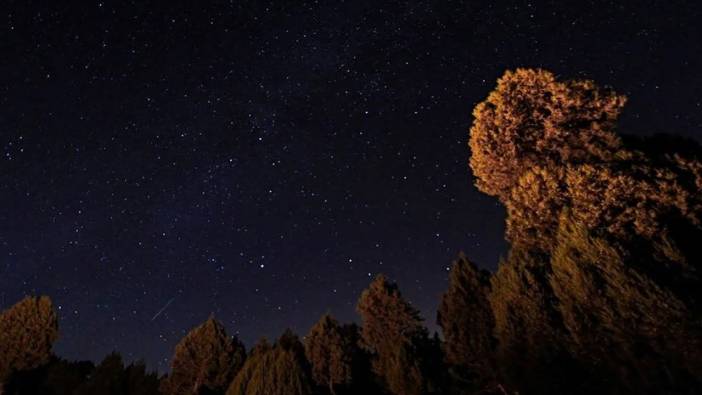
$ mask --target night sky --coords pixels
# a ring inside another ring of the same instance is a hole
[[[505,252],[503,207],[471,186],[467,142],[472,108],[487,95],[506,68],[544,67],[565,78],[591,78],[630,96],[620,130],[638,134],[669,132],[699,139],[702,129],[702,8],[694,2],[504,2],[498,1],[438,2],[320,1],[291,5],[256,2],[178,2],[114,1],[34,2],[22,0],[0,4],[0,308],[6,308],[27,294],[49,294],[59,312],[61,335],[55,351],[65,358],[98,360],[115,348],[129,360],[144,358],[151,367],[165,372],[174,346],[187,331],[213,314],[250,346],[261,336],[275,337],[288,327],[303,335],[325,311],[344,321],[354,320],[356,300],[375,274],[385,272],[423,313],[431,330],[450,261],[462,250],[483,268],[492,269]]]

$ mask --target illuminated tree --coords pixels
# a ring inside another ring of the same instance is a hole
[[[518,69],[514,72],[508,71],[498,80],[497,87],[484,102],[477,105],[473,112],[475,119],[470,132],[471,167],[477,179],[476,184],[480,190],[505,202],[509,200],[512,189],[523,174],[534,166],[548,167],[565,165],[571,163],[610,161],[621,148],[621,140],[614,132],[615,123],[625,102],[625,97],[598,87],[591,81],[574,80],[561,82],[551,73],[543,70]]]
[[[206,389],[210,391],[224,391],[243,364],[245,359],[245,348],[237,339],[228,336],[222,324],[212,317],[191,331],[177,344],[171,365],[171,374],[162,382],[161,392],[168,395],[183,395],[197,394],[201,391]]]
[[[495,343],[493,338],[494,318],[487,298],[490,291],[490,274],[480,270],[461,253],[453,264],[449,278],[449,287],[442,297],[437,316],[437,321],[443,332],[445,341],[444,347],[446,359],[449,365],[456,367],[462,375],[477,375],[482,379],[492,376],[491,367]]]
[[[471,164],[479,190],[497,197],[506,206],[508,215],[506,237],[515,245],[547,252],[553,248],[559,215],[564,208],[570,209],[572,216],[590,229],[604,231],[620,239],[635,237],[661,240],[669,233],[669,224],[682,219],[699,228],[702,218],[702,199],[699,189],[702,184],[702,165],[694,155],[666,154],[627,146],[614,131],[617,118],[625,102],[625,98],[607,89],[598,87],[591,81],[559,81],[548,71],[520,69],[514,72],[508,72],[498,81],[497,88],[474,111],[475,120],[470,132]]]
[[[561,216],[557,237],[557,245],[550,259],[551,274],[549,282],[558,301],[558,307],[563,325],[569,335],[567,345],[571,353],[581,361],[584,367],[582,375],[587,377],[587,385],[593,386],[591,393],[603,392],[622,393],[657,393],[674,392],[669,388],[696,388],[686,381],[691,377],[702,377],[701,356],[698,351],[702,349],[702,326],[692,318],[697,315],[684,300],[688,295],[683,295],[669,282],[670,274],[659,270],[652,271],[640,260],[651,259],[645,255],[625,253],[613,243],[595,236],[566,212]]]
[[[321,386],[327,386],[331,394],[336,394],[335,387],[342,386],[348,387],[353,383],[354,375],[360,356],[360,351],[358,347],[358,332],[354,325],[341,326],[334,318],[326,314],[312,327],[304,342],[306,355],[311,365],[313,379]]]
[[[35,368],[48,362],[51,356],[52,345],[58,336],[58,320],[51,301],[47,296],[40,297],[27,297],[10,308],[0,314],[0,383],[4,382],[13,371],[26,370]]]
[[[258,344],[252,351],[250,356],[227,390],[226,395],[312,395],[314,385],[311,376],[309,367],[304,354],[304,347],[293,333],[288,329],[279,339],[273,347],[264,341]]]
[[[442,362],[436,358],[433,346],[423,325],[418,311],[404,299],[396,285],[390,282],[380,274],[362,294],[357,305],[357,310],[361,316],[363,324],[361,332],[362,342],[373,357],[373,370],[391,393],[398,395],[431,394],[439,385],[430,368],[434,368]]]

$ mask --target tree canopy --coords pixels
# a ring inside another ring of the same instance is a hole
[[[51,356],[51,352],[54,341],[58,338],[58,320],[51,301],[47,296],[40,297],[27,297],[0,314],[0,383],[4,382],[7,377],[14,371],[32,369],[48,362]]]

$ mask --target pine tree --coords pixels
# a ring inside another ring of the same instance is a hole
[[[238,339],[229,337],[221,323],[211,317],[206,321],[191,331],[177,344],[171,365],[171,373],[162,383],[161,392],[167,395],[192,395],[197,394],[204,390],[213,391],[224,391],[243,364],[245,359],[245,348]]]
[[[264,340],[255,346],[248,359],[227,390],[226,395],[309,395],[313,393],[314,384],[312,380],[309,366],[304,354],[304,347],[297,337],[291,331],[287,330],[272,347]]]
[[[548,281],[551,270],[548,264],[548,258],[526,249],[512,247],[507,258],[499,263],[497,272],[491,276],[491,291],[488,298],[495,320],[494,336],[497,341],[495,356],[497,362],[499,381],[506,384],[508,388],[521,393],[562,393],[568,385],[569,378],[564,374],[573,370],[572,362],[564,345],[566,335],[562,327],[562,319],[558,311],[552,289]]]
[[[480,270],[461,253],[453,265],[450,273],[448,290],[443,295],[437,316],[437,323],[442,329],[445,340],[445,353],[447,363],[455,368],[456,373],[463,379],[468,379],[471,375],[479,382],[492,379],[494,375],[492,364],[495,342],[493,337],[494,323],[494,318],[488,299],[488,295],[490,291],[490,276],[488,272]]]
[[[311,329],[304,342],[306,355],[311,365],[313,378],[318,385],[327,386],[331,394],[337,394],[336,387],[348,387],[353,383],[355,370],[361,357],[358,345],[358,335],[356,327],[352,325],[341,326],[331,315],[325,314]]]
[[[113,352],[104,358],[102,362],[91,372],[88,379],[73,392],[73,395],[91,395],[95,394],[106,395],[158,395],[159,380],[155,373],[147,373],[146,368],[144,363],[140,361],[129,365],[125,367],[122,357],[119,353]]]
[[[373,370],[390,392],[397,395],[417,395],[431,393],[434,389],[433,378],[424,374],[429,372],[427,356],[430,342],[418,311],[403,299],[396,285],[391,283],[383,276],[379,275],[362,294],[357,305],[357,310],[361,316],[363,323],[361,334],[363,343],[373,357]]]
[[[652,271],[645,261],[653,261],[653,254],[649,254],[643,245],[636,251],[627,251],[614,242],[596,236],[566,213],[561,217],[557,237],[558,243],[551,257],[552,274],[549,279],[567,332],[570,352],[582,362],[584,368],[581,376],[593,393],[600,392],[641,393],[683,393],[687,390],[698,392],[702,390],[702,324],[692,319],[696,314],[685,298],[690,295],[671,286],[669,269],[663,271],[666,261],[653,262],[658,267]]]
[[[51,356],[52,345],[58,336],[58,321],[50,299],[45,296],[40,297],[27,297],[10,308],[0,314],[0,384],[4,382],[13,371],[24,370],[35,368],[48,362]]]
[[[87,378],[95,368],[94,363],[87,361],[71,362],[52,356],[49,362],[34,369],[14,372],[7,381],[5,388],[5,395],[75,395],[76,390]]]

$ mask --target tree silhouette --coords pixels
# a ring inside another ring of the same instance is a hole
[[[147,373],[146,368],[143,362],[138,362],[125,367],[121,355],[113,352],[105,358],[94,370],[83,384],[75,390],[74,395],[91,395],[95,394],[106,395],[158,395],[159,382],[155,373]]]
[[[47,395],[73,395],[78,387],[84,382],[93,371],[95,367],[93,363],[88,361],[71,362],[52,356],[48,363],[34,369],[14,372],[8,380],[5,390],[5,395],[34,395],[38,394]]]
[[[45,296],[40,297],[27,297],[0,314],[0,385],[4,382],[13,371],[32,369],[48,362],[51,356],[52,345],[58,336],[58,322],[51,300]]]
[[[224,391],[243,364],[245,359],[245,348],[237,339],[229,337],[221,323],[211,317],[203,323],[191,331],[177,344],[171,365],[171,373],[162,383],[161,392],[168,395],[183,395],[198,394],[202,391]]]

